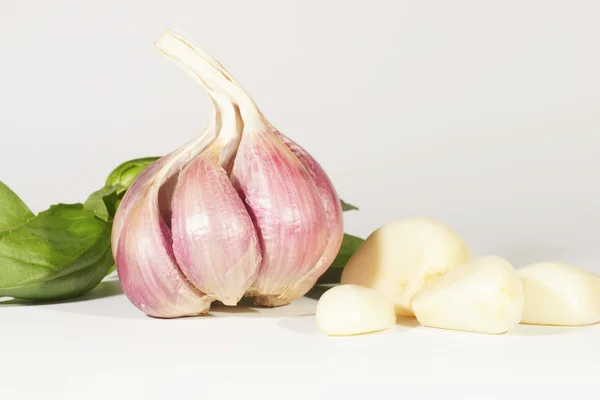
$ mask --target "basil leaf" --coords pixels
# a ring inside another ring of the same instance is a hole
[[[359,210],[359,208],[340,199],[342,205],[342,209],[345,213],[345,211]]]
[[[364,241],[362,238],[345,233],[343,239],[342,244],[338,253],[331,266],[331,267],[336,268],[343,268],[346,264],[350,258],[356,251]]]
[[[327,271],[319,278],[316,284],[332,284],[339,283],[340,281],[342,271],[350,258],[364,241],[364,239],[349,234],[345,234],[338,254]]]
[[[0,231],[9,231],[22,225],[30,218],[34,216],[31,210],[27,206],[10,188],[0,181]]]
[[[116,213],[117,208],[123,196],[117,193],[123,194],[125,188],[119,184],[115,185],[107,185],[101,189],[91,194],[83,205],[85,209],[89,210],[95,213],[97,217],[107,222],[112,222]]]
[[[84,209],[82,204],[57,204],[31,218],[22,226],[13,230],[0,239],[0,297],[9,296],[20,299],[35,300],[53,300],[70,298],[82,295],[97,286],[114,263],[110,243],[110,224],[96,217],[94,212]]]
[[[116,194],[121,194],[125,192],[143,170],[161,157],[146,157],[130,160],[125,162],[116,167],[108,176],[105,183],[106,186],[114,186],[119,185],[123,188],[118,189]]]

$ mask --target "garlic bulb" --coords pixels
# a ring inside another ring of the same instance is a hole
[[[213,109],[212,118],[201,136],[153,163],[133,183],[120,205],[113,226],[113,252],[123,290],[133,304],[148,315],[168,318],[206,313],[213,301],[218,300],[227,305],[235,305],[242,296],[255,296],[257,305],[274,306],[284,305],[304,295],[331,264],[339,251],[343,237],[343,226],[341,202],[332,183],[318,162],[302,148],[271,125],[250,97],[220,63],[183,36],[167,31],[154,43],[160,52],[194,78],[211,98]]]
[[[514,267],[506,260],[497,256],[483,256],[456,268],[440,278],[429,283],[413,300],[412,307],[420,324],[430,327],[490,334],[502,334],[519,324],[523,311],[523,292],[521,284]]]
[[[594,324],[600,322],[600,277],[590,272],[567,264],[555,262],[541,262],[521,268],[517,271],[522,283],[524,294],[524,310],[521,322],[525,324],[567,326],[578,326]]]
[[[328,336],[344,336],[362,334],[386,330],[396,326],[396,317],[393,302],[385,295],[373,289],[355,285],[338,285],[325,292],[318,301],[316,312],[317,327]]]
[[[413,298],[428,282],[441,276],[460,265],[469,261],[471,256],[468,247],[460,236],[448,226],[438,221],[424,218],[409,218],[390,222],[374,231],[361,245],[346,264],[341,277],[341,284],[354,284],[373,288],[389,296],[396,305],[396,314],[400,316],[414,316],[411,305]]]

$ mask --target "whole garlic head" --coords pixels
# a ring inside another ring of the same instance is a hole
[[[435,220],[422,218],[410,218],[391,222],[374,231],[361,245],[350,259],[344,269],[341,278],[341,284],[355,284],[375,289],[389,296],[395,303],[396,314],[400,316],[414,316],[411,305],[414,297],[427,283],[447,273],[456,267],[469,261],[471,256],[468,247],[460,236],[448,226]]]
[[[323,168],[305,149],[274,127],[261,112],[254,101],[217,60],[207,54],[190,40],[166,30],[155,42],[156,48],[195,80],[210,98],[212,112],[204,133],[149,165],[131,185],[116,213],[112,234],[112,248],[121,285],[131,303],[149,316],[167,318],[206,314],[215,299],[227,305],[235,305],[244,296],[254,296],[256,305],[279,306],[287,304],[307,293],[335,259],[343,240],[342,206],[335,188]]]

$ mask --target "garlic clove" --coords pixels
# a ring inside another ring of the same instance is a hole
[[[448,226],[438,221],[422,218],[408,218],[391,222],[376,230],[365,240],[349,260],[342,273],[341,284],[355,284],[376,289],[392,298],[396,305],[396,313],[400,316],[414,316],[411,304],[414,296],[429,282],[445,274],[470,260],[470,251],[461,237]]]
[[[334,336],[347,336],[382,331],[394,327],[396,323],[396,317],[393,302],[386,296],[376,290],[356,285],[339,285],[330,289],[322,295],[317,304],[316,317],[318,328],[327,335]]]
[[[329,229],[329,239],[322,255],[318,262],[309,273],[304,276],[303,280],[297,283],[297,288],[295,297],[299,297],[303,295],[311,289],[319,278],[330,266],[338,254],[344,237],[343,226],[343,212],[341,202],[336,190],[332,182],[319,163],[301,146],[285,136],[277,132],[279,137],[311,175],[320,196],[327,218],[327,225]]]
[[[152,193],[143,196],[132,206],[121,232],[117,251],[116,264],[121,286],[128,299],[140,310],[150,316],[164,318],[172,318],[184,316],[199,315],[208,312],[212,299],[204,295],[189,283],[179,269],[172,251],[169,228],[163,220],[156,200],[157,196],[157,188]]]
[[[574,326],[590,325],[600,322],[600,277],[590,272],[567,264],[555,262],[542,262],[523,267],[517,271],[522,283],[524,294],[524,310],[521,323],[539,325]]]
[[[181,270],[192,284],[203,292],[227,305],[236,305],[255,280],[261,261],[260,248],[256,231],[244,204],[233,187],[224,168],[231,161],[231,153],[227,154],[225,150],[238,137],[238,127],[234,124],[228,126],[224,123],[220,134],[216,141],[184,168],[180,174],[173,200],[173,250]],[[228,107],[224,103],[222,111]],[[229,111],[233,111],[233,107],[229,107]]]
[[[428,284],[413,300],[412,307],[419,323],[425,326],[446,329],[488,334],[500,334],[506,332],[518,324],[523,312],[523,292],[520,281],[513,266],[507,261],[500,257],[494,256],[485,256],[458,267]]]
[[[232,182],[238,190],[250,211],[260,239],[263,261],[254,287],[257,294],[256,304],[267,306],[284,305],[303,295],[308,289],[303,285],[305,277],[312,272],[321,259],[333,234],[328,223],[328,215],[318,190],[310,174],[282,141],[271,132],[266,131],[261,134],[251,134],[243,136],[232,171]],[[329,265],[322,265],[323,272]]]
[[[178,266],[172,247],[171,225],[171,210],[174,190],[180,170],[215,140],[220,129],[220,111],[213,100],[212,115],[202,135],[150,165],[138,176],[126,193],[117,210],[113,224],[111,244],[121,287],[132,304],[149,316],[164,318],[171,318],[205,314],[214,300],[200,291],[189,282]]]

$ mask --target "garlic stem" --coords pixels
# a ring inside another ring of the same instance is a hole
[[[254,130],[260,130],[268,123],[251,97],[232,79],[230,74],[221,66],[215,67],[215,60],[202,51],[199,46],[167,29],[155,42],[155,46],[167,57],[175,62],[197,80],[203,81],[208,86],[230,97],[233,102],[239,106],[240,113],[242,118],[246,124],[246,128],[250,128]]]

